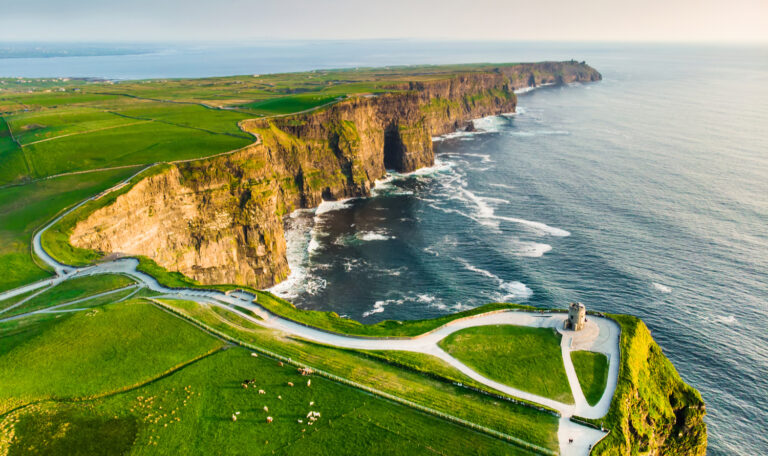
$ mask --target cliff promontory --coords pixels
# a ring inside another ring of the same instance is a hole
[[[406,172],[434,164],[431,137],[469,127],[472,119],[516,110],[515,89],[538,85],[600,80],[600,74],[585,64],[574,62],[547,62],[535,64],[503,65],[482,71],[458,72],[389,83],[384,92],[358,95],[308,113],[243,121],[240,126],[260,139],[252,145],[227,155],[176,164],[141,181],[110,205],[97,210],[76,225],[69,239],[74,246],[97,251],[147,256],[166,269],[180,272],[204,284],[223,283],[240,284],[263,288],[283,280],[289,272],[282,216],[298,208],[311,208],[326,200],[368,195],[375,180],[384,176],[387,169]]]

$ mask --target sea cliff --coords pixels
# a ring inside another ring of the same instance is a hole
[[[469,71],[420,80],[390,83],[386,93],[358,95],[317,110],[288,116],[247,120],[239,126],[259,138],[255,144],[227,155],[174,164],[165,171],[144,179],[108,206],[98,209],[76,225],[69,239],[74,246],[95,251],[147,256],[168,270],[177,271],[204,284],[227,283],[266,288],[284,279],[289,274],[282,217],[295,209],[315,207],[323,201],[369,195],[374,182],[385,175],[387,168],[406,173],[435,163],[431,137],[471,126],[473,118],[516,111],[515,89],[540,85],[600,80],[600,74],[586,64],[571,61],[499,66],[487,71]]]

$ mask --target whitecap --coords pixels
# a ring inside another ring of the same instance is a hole
[[[541,257],[552,249],[551,245],[543,243],[517,241],[517,240],[511,243],[514,255],[524,257],[532,257],[534,258]]]
[[[374,303],[373,308],[363,313],[362,315],[364,318],[374,314],[384,312],[385,308],[389,305],[394,304],[401,304],[405,301],[402,299],[388,299],[386,300],[379,300]]]
[[[494,161],[491,158],[490,154],[467,153],[466,153],[463,153],[458,156],[465,157],[471,157],[480,158],[483,163],[490,163]]]
[[[503,282],[500,286],[501,289],[507,293],[504,300],[515,299],[521,300],[530,298],[532,296],[533,292],[528,286],[523,283],[518,281],[512,282]]]
[[[382,241],[392,239],[395,237],[388,235],[388,233],[382,230],[377,231],[370,231],[360,232],[356,234],[356,238],[362,241]]]
[[[732,325],[736,323],[737,319],[732,315],[727,315],[729,316],[716,316],[715,319],[717,322],[728,325]]]
[[[500,216],[496,216],[497,219],[503,220],[523,225],[531,228],[544,234],[559,237],[565,237],[570,236],[570,232],[566,230],[548,225],[544,223],[517,218]]]
[[[505,281],[495,274],[489,271],[476,266],[462,258],[458,257],[454,258],[461,263],[468,270],[482,275],[497,282],[498,286],[502,293],[498,295],[496,299],[500,301],[504,301],[512,299],[521,300],[527,299],[531,297],[534,292],[526,285],[519,281]]]
[[[665,285],[656,282],[652,282],[652,286],[658,291],[662,292],[663,293],[671,293],[672,289],[669,287]]]

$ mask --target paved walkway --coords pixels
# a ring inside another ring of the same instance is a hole
[[[585,455],[589,453],[589,448],[604,436],[604,432],[572,422],[569,418],[574,415],[590,418],[601,418],[607,413],[616,387],[619,365],[619,327],[614,321],[602,317],[588,316],[588,328],[577,333],[562,330],[561,346],[563,359],[575,402],[574,404],[566,404],[505,385],[483,376],[442,350],[437,343],[451,333],[474,326],[506,324],[558,329],[562,328],[566,313],[544,313],[513,310],[483,314],[453,321],[421,336],[401,339],[381,339],[357,337],[333,333],[305,326],[270,313],[253,301],[256,296],[243,292],[224,293],[217,291],[189,289],[173,289],[162,286],[152,277],[137,270],[138,261],[130,257],[81,268],[76,268],[60,264],[43,249],[41,241],[42,233],[68,213],[87,202],[124,185],[130,178],[111,189],[86,200],[59,216],[34,235],[33,251],[56,271],[56,277],[0,294],[0,300],[77,277],[100,274],[118,273],[130,276],[143,286],[160,293],[166,298],[189,300],[223,307],[256,324],[324,344],[347,348],[369,350],[398,350],[422,353],[438,357],[474,380],[506,394],[550,407],[561,414],[558,436],[561,454]],[[605,353],[609,360],[609,377],[605,393],[597,405],[589,406],[582,392],[570,356],[571,351],[583,349]],[[260,319],[239,311],[237,307],[253,311]]]

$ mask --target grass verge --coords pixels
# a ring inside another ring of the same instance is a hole
[[[608,359],[605,354],[587,351],[573,351],[570,355],[578,378],[581,389],[588,403],[592,406],[598,403],[604,392],[607,383],[608,373]]]

